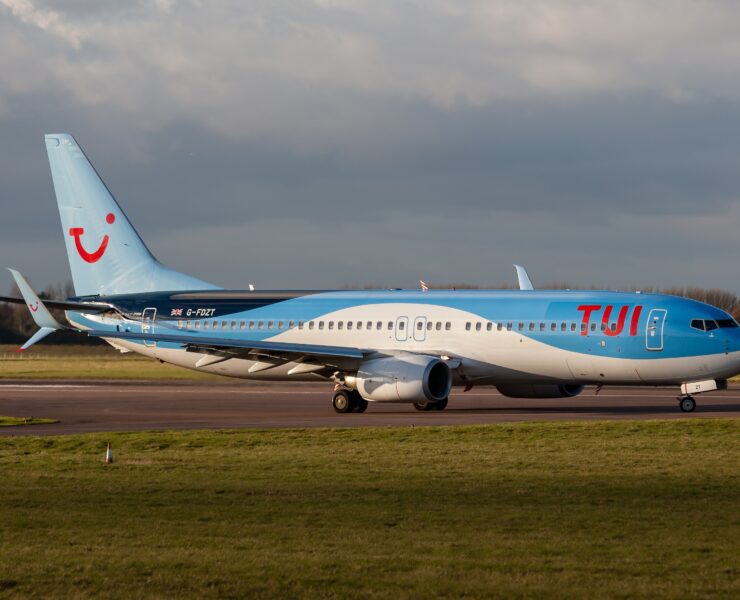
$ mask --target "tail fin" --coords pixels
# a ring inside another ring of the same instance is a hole
[[[216,286],[166,268],[153,257],[73,137],[67,134],[47,134],[45,140],[76,295],[81,296],[160,291],[216,289]]]

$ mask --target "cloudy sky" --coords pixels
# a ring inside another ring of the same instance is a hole
[[[75,136],[155,255],[168,265],[226,287],[295,288],[364,285],[416,287],[417,282],[492,284],[515,281],[511,262],[526,264],[535,283],[562,281],[608,287],[694,285],[740,290],[740,6],[735,2],[524,0],[426,0],[202,1],[0,0],[0,265],[17,266],[39,287],[69,279],[42,134],[65,131]],[[10,289],[9,274],[0,288]]]

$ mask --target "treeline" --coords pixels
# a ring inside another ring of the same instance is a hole
[[[669,288],[633,288],[629,291],[639,290],[645,293],[659,293],[694,299],[717,307],[729,313],[736,319],[740,319],[740,296],[732,292],[717,288],[679,287]],[[38,330],[30,315],[28,308],[23,304],[14,304],[0,303],[0,343],[17,344],[25,341]],[[61,300],[74,296],[73,285],[69,282],[65,284],[49,286],[38,294],[42,299]],[[96,344],[100,341],[71,333],[57,332],[49,338],[47,343],[57,343]],[[515,289],[512,285],[484,287],[467,284],[449,284],[445,285],[429,284],[430,289]],[[585,289],[572,287],[566,283],[552,283],[537,289]],[[14,285],[9,296],[20,298],[20,292]],[[60,311],[52,311],[60,322],[64,322],[64,314]],[[373,289],[368,286],[358,289]]]
[[[25,304],[12,304],[0,302],[0,343],[9,344],[20,344],[24,342],[34,334],[38,328],[31,318],[28,308]],[[72,343],[77,344],[94,345],[102,343],[98,340],[67,332],[57,332],[45,340],[45,343],[56,344],[65,344]],[[73,284],[69,283],[49,286],[39,293],[39,297],[43,300],[63,300],[74,296]],[[63,311],[51,310],[54,317],[62,323],[66,323]],[[21,298],[19,289],[14,285],[8,295],[15,298]]]

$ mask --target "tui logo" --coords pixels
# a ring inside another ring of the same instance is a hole
[[[74,238],[76,248],[81,258],[87,262],[92,264],[100,260],[105,253],[109,242],[109,235],[104,235],[99,247],[95,251],[91,252],[86,250],[81,239],[85,232],[84,228],[78,227],[74,227],[69,229],[69,235]],[[115,221],[115,215],[112,213],[108,213],[106,217],[106,222],[111,226]]]

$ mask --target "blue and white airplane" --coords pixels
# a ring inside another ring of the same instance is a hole
[[[75,140],[68,134],[49,134],[45,139],[76,296],[64,302],[41,301],[18,272],[11,270],[24,299],[2,298],[6,301],[26,303],[40,329],[20,350],[26,349],[53,331],[64,329],[103,339],[122,352],[134,352],[182,367],[238,378],[291,381],[322,380],[335,384],[332,402],[336,412],[365,412],[369,402],[406,402],[421,410],[444,410],[452,386],[495,385],[503,395],[519,398],[552,398],[577,396],[587,385],[680,386],[679,407],[689,413],[697,406],[691,395],[726,387],[726,379],[740,372],[740,327],[725,311],[696,301],[666,295],[596,291],[535,291],[524,270],[518,267],[521,290],[513,291],[280,291],[226,290],[163,266],[151,254]],[[68,324],[59,323],[47,308],[64,309]]]

